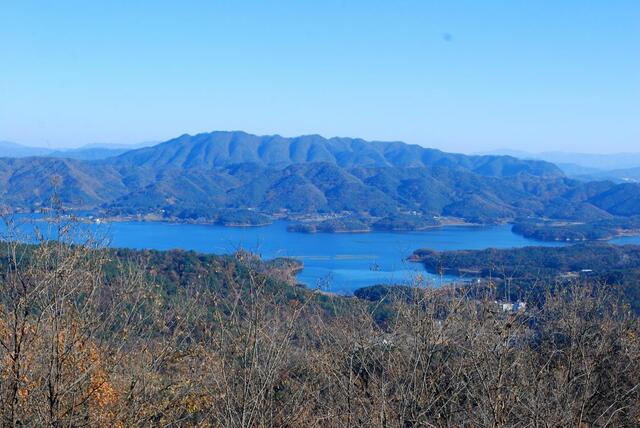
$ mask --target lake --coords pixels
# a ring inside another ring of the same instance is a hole
[[[533,241],[512,233],[509,225],[490,227],[447,227],[418,232],[384,232],[364,233],[308,234],[287,232],[287,222],[279,221],[264,227],[232,228],[220,226],[141,222],[113,223],[110,227],[113,246],[122,247],[163,249],[178,248],[219,254],[232,252],[241,248],[260,254],[263,258],[290,257],[301,260],[304,264],[304,269],[298,276],[299,281],[310,287],[317,287],[330,291],[348,294],[363,286],[384,283],[407,283],[420,274],[436,282],[442,279],[426,274],[422,265],[406,261],[407,257],[416,249],[425,247],[439,250],[454,249],[480,249],[490,247],[502,248],[531,245]]]
[[[98,230],[109,237],[109,246],[164,250],[177,248],[215,254],[231,253],[241,248],[254,252],[267,259],[278,257],[293,257],[304,262],[304,269],[298,276],[299,281],[310,287],[318,287],[328,291],[348,294],[365,285],[408,283],[419,274],[436,284],[450,279],[427,274],[421,264],[411,263],[405,260],[415,249],[424,248],[439,250],[506,248],[534,245],[556,246],[563,244],[539,242],[512,233],[510,225],[478,227],[454,226],[438,228],[417,232],[378,232],[359,234],[340,233],[336,234],[307,234],[286,232],[286,221],[278,221],[268,226],[239,228],[210,225],[202,225],[159,222],[117,222],[98,226]],[[611,242],[640,244],[640,237],[624,237]]]

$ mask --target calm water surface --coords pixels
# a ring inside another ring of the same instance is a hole
[[[304,268],[297,278],[304,284],[340,293],[350,293],[362,286],[384,283],[407,283],[420,274],[437,283],[442,280],[426,273],[420,264],[410,263],[405,260],[417,248],[428,248],[438,250],[500,248],[520,247],[530,245],[558,245],[531,240],[512,233],[510,225],[486,227],[447,227],[418,232],[379,232],[363,234],[304,234],[286,232],[287,222],[280,221],[268,226],[255,228],[233,228],[211,225],[202,225],[143,222],[129,222],[113,223],[106,227],[113,247],[147,248],[163,250],[177,248],[215,254],[229,253],[241,248],[260,254],[263,258],[292,257],[304,261]]]
[[[640,236],[625,236],[627,237],[622,237],[610,240],[609,242],[612,243],[620,245],[632,244],[636,245],[640,245]]]
[[[330,291],[349,294],[356,289],[367,285],[408,283],[420,276],[436,285],[443,281],[449,281],[460,278],[439,278],[424,271],[421,264],[407,262],[407,257],[417,248],[428,248],[436,250],[448,250],[521,247],[529,245],[557,246],[562,244],[536,241],[512,233],[510,225],[475,227],[450,226],[419,232],[396,232],[313,234],[293,233],[287,232],[287,222],[279,221],[268,226],[260,227],[226,227],[220,226],[154,222],[116,222],[96,227],[100,235],[108,236],[109,246],[131,248],[165,250],[177,248],[205,253],[224,254],[233,252],[241,248],[258,254],[267,259],[278,257],[292,257],[304,261],[304,268],[298,276],[299,281],[313,288],[317,287]],[[617,238],[609,242],[617,244],[640,244],[640,236]]]
[[[213,225],[180,224],[157,222],[119,222],[98,226],[99,233],[109,237],[109,245],[113,247],[166,250],[176,248],[206,253],[220,254],[233,252],[241,248],[260,254],[263,258],[292,257],[304,261],[304,268],[297,278],[309,287],[320,287],[326,290],[348,294],[363,285],[408,283],[420,275],[438,285],[441,279],[426,273],[421,264],[410,263],[405,260],[415,249],[426,248],[441,250],[499,248],[521,247],[531,245],[557,246],[563,244],[535,241],[512,233],[510,225],[479,227],[464,227],[456,226],[439,228],[418,232],[380,232],[361,234],[307,234],[286,232],[287,222],[280,221],[264,227],[233,228]],[[624,237],[610,241],[617,244],[640,244],[640,237]]]

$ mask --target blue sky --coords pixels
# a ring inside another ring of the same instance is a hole
[[[167,139],[183,133],[238,129],[259,134],[349,136],[387,140],[400,140],[448,150],[469,152],[504,148],[533,151],[554,150],[593,152],[640,151],[640,0],[552,0],[386,1],[267,1],[0,1],[0,139],[41,146],[76,146],[94,142],[128,143]]]

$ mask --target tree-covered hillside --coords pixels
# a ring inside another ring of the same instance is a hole
[[[520,160],[506,156],[470,156],[451,154],[397,142],[366,142],[362,140],[308,136],[289,139],[277,136],[259,137],[240,132],[216,132],[194,136],[186,135],[155,146],[131,151],[120,156],[98,161],[86,161],[52,158],[0,158],[0,204],[11,209],[32,209],[48,203],[56,186],[57,195],[67,208],[98,210],[111,215],[154,214],[164,218],[210,221],[231,210],[245,210],[268,216],[330,215],[353,216],[370,228],[384,218],[414,215],[417,221],[403,221],[398,227],[431,224],[435,217],[451,217],[477,223],[487,223],[524,218],[545,218],[586,222],[617,219],[640,214],[640,199],[633,196],[640,191],[640,184],[586,183],[566,178],[554,165],[545,162]],[[251,223],[263,223],[256,218]]]
[[[333,164],[342,167],[428,167],[441,166],[467,169],[482,175],[493,176],[509,176],[524,172],[534,175],[557,176],[562,174],[555,165],[542,161],[525,161],[507,156],[471,156],[449,153],[400,142],[385,142],[348,138],[324,138],[318,135],[312,135],[289,138],[278,136],[258,136],[242,132],[218,132],[193,135],[186,134],[153,147],[140,149],[123,154],[115,161],[107,160],[123,165],[155,169],[172,168],[195,169],[222,167],[234,164],[252,163],[271,168],[282,168],[292,164],[321,162]]]
[[[510,298],[538,297],[545,293],[545,285],[554,284],[564,284],[568,281],[581,281],[605,284],[612,287],[620,287],[627,301],[636,312],[640,313],[640,245],[616,245],[601,243],[584,243],[562,247],[529,247],[506,249],[464,250],[446,251],[440,252],[427,249],[416,250],[411,257],[413,261],[422,263],[428,271],[440,274],[452,274],[472,279],[480,278],[496,282],[502,295],[511,294]]]

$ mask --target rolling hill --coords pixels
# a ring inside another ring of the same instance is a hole
[[[15,159],[0,158],[0,203],[14,209],[29,209],[48,203],[52,193],[51,176],[58,175],[63,183],[59,188],[60,199],[66,207],[101,210],[116,215],[125,214],[158,213],[171,218],[209,221],[227,210],[289,216],[317,214],[346,214],[367,218],[391,218],[409,213],[427,218],[445,216],[483,223],[511,220],[520,217],[550,218],[577,221],[597,221],[640,214],[639,184],[617,184],[608,181],[587,183],[567,178],[555,165],[539,160],[522,160],[507,156],[467,156],[396,142],[368,142],[359,139],[341,138],[326,139],[316,135],[291,138],[276,136],[257,136],[241,132],[213,132],[193,136],[185,135],[154,146],[129,151],[118,156],[99,160],[79,160],[39,157]]]

